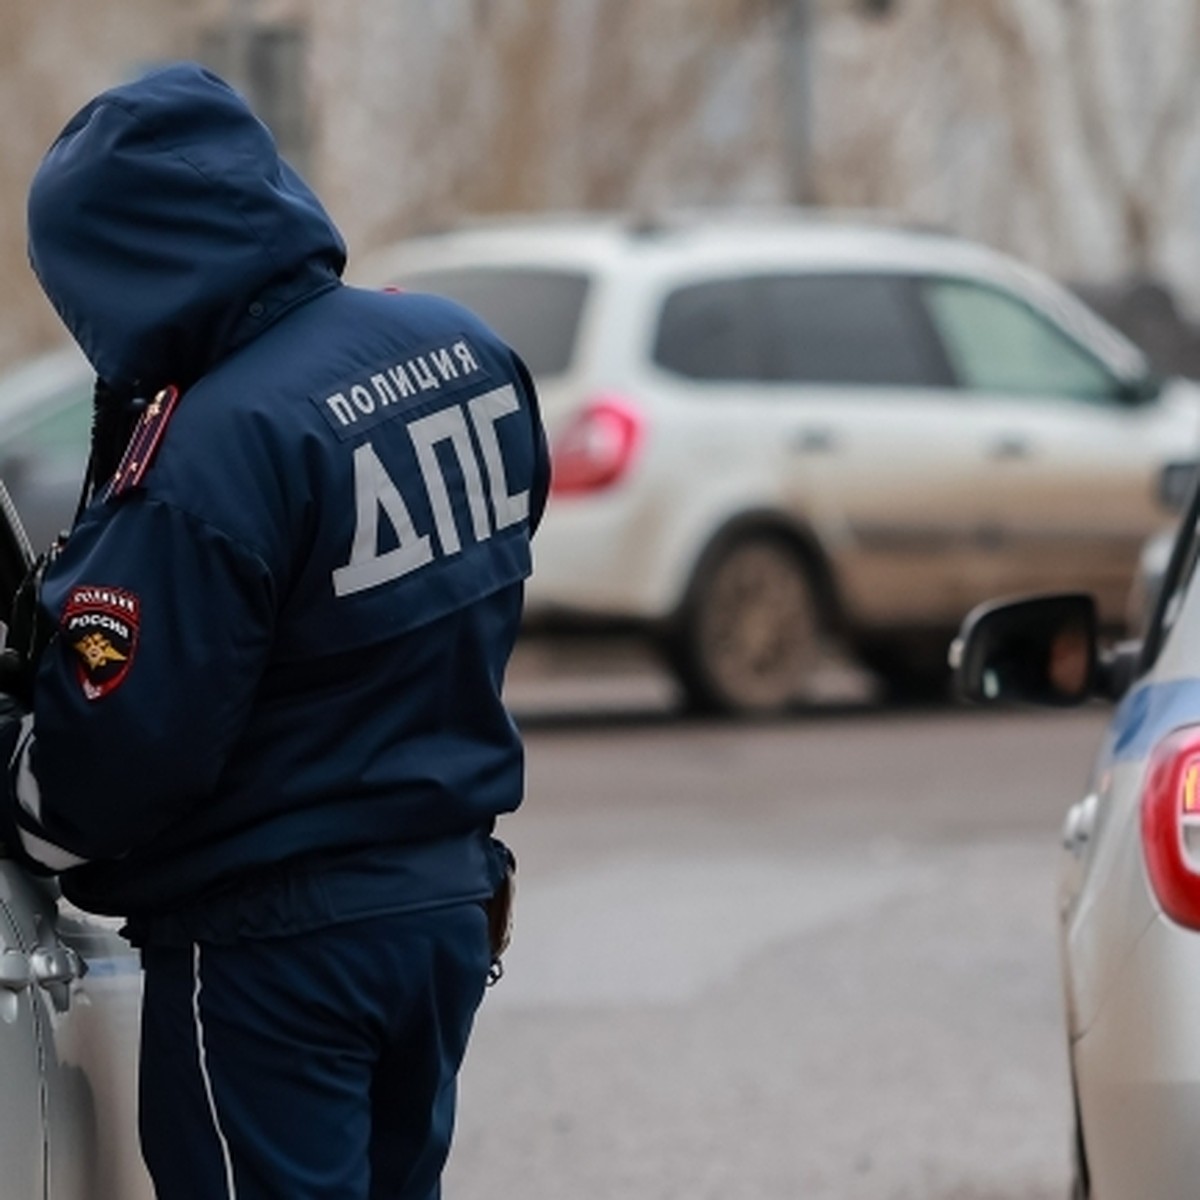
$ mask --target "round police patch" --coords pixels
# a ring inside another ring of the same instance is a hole
[[[76,654],[77,677],[87,699],[96,700],[113,691],[128,676],[137,646],[139,630],[140,605],[136,595],[123,589],[101,586],[76,586],[69,594],[60,625],[61,636]]]

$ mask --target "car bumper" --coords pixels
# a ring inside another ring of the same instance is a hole
[[[532,625],[589,625],[606,621],[652,624],[669,615],[678,601],[680,567],[677,544],[666,533],[662,508],[645,502],[629,491],[596,496],[552,498],[534,541],[534,570],[526,591],[526,619]]]

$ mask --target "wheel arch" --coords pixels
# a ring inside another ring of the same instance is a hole
[[[808,571],[817,599],[823,626],[829,634],[845,633],[845,612],[833,566],[818,537],[811,527],[770,509],[753,509],[741,512],[727,519],[710,535],[692,564],[680,600],[666,622],[668,635],[679,627],[695,597],[698,586],[707,571],[729,547],[750,536],[768,536],[776,538],[793,549]]]

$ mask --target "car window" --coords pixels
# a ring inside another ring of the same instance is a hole
[[[730,381],[761,378],[764,370],[759,333],[754,320],[752,288],[746,279],[720,279],[681,287],[671,292],[664,301],[660,314],[653,353],[653,360],[663,368],[693,379]]]
[[[934,326],[945,345],[947,355],[960,385],[968,389],[1022,395],[1062,395],[1085,399],[1114,399],[1121,391],[1114,375],[1094,356],[1043,315],[1016,298],[990,287],[967,281],[942,279],[926,281],[921,288]]]
[[[810,273],[721,279],[681,287],[670,294],[662,307],[654,353],[657,364],[692,378],[857,385],[934,386],[948,383],[948,375],[919,311],[909,299],[906,281],[899,277]]]
[[[92,414],[92,386],[90,380],[73,384],[50,396],[41,398],[35,410],[12,417],[0,426],[0,462],[25,459],[48,460],[64,465],[77,464],[81,472],[86,461],[89,445]]]
[[[839,274],[797,274],[761,278],[763,318],[769,331],[767,377],[774,380],[801,383],[924,387],[944,385],[948,379],[904,277]]]
[[[565,373],[571,367],[582,313],[589,288],[589,276],[580,272],[538,268],[474,267],[420,271],[406,274],[397,282],[407,290],[431,292],[452,299],[476,313],[515,349],[535,377],[543,378]]]

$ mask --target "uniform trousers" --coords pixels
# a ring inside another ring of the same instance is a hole
[[[489,967],[486,915],[479,904],[465,904],[425,912],[379,916],[285,937],[195,947],[145,947],[139,1116],[142,1150],[160,1200],[437,1200],[454,1121],[457,1075]]]

